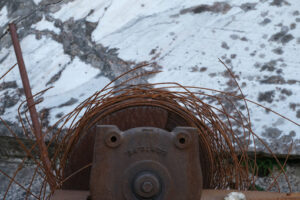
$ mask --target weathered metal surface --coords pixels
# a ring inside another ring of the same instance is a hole
[[[299,200],[300,198],[300,193],[287,194],[285,193],[265,192],[251,191],[239,191],[244,193],[246,197],[247,200]],[[57,190],[54,194],[51,200],[87,200],[87,199],[89,195],[89,191],[79,191],[61,190]],[[231,192],[234,192],[231,190],[210,190],[204,189],[202,192],[201,200],[224,200],[224,197]]]
[[[111,200],[140,200],[144,199],[161,200],[165,199],[180,200],[184,199],[189,200],[200,199],[202,188],[202,176],[199,158],[199,146],[197,129],[189,127],[177,127],[171,133],[160,128],[142,127],[130,129],[124,132],[120,131],[116,126],[108,125],[101,125],[90,130],[96,135],[93,164],[92,166],[90,188],[92,200],[98,200],[102,199]]]
[[[112,125],[118,126],[120,130],[124,131],[131,128],[143,126],[147,126],[163,128],[165,126],[167,118],[167,112],[163,110],[158,108],[148,107],[135,107],[121,110],[111,114],[99,121],[97,124]],[[68,163],[66,167],[64,176],[67,177],[71,174],[75,172],[88,164],[92,163],[93,157],[95,134],[90,132],[86,132],[81,136],[80,140],[73,149],[69,158]],[[63,185],[63,189],[89,190],[90,167],[88,167],[66,181]]]
[[[119,104],[115,104],[106,110],[108,115],[102,118],[96,119],[96,124],[109,125],[116,125],[121,131],[125,131],[131,128],[140,127],[154,127],[163,129],[171,132],[176,126],[193,126],[176,113],[167,110],[156,106],[142,106],[122,107],[113,112],[110,110],[118,108]],[[92,132],[86,131],[82,135],[70,154],[67,164],[64,171],[64,177],[67,177],[82,168],[92,163],[93,157],[93,151],[95,136]],[[90,175],[91,167],[87,167],[74,175],[65,182],[62,187],[63,189],[74,190],[89,190]],[[211,164],[206,157],[209,156],[208,149],[204,142],[203,142],[199,136],[199,157],[203,173],[203,187],[208,189],[211,179],[211,172],[212,168]]]
[[[40,157],[43,163],[44,167],[47,172],[46,174],[51,187],[55,185],[55,180],[53,174],[52,176],[51,167],[51,163],[49,158],[47,149],[42,132],[42,131],[38,116],[35,106],[35,103],[33,98],[29,81],[25,65],[23,58],[21,49],[18,38],[15,24],[11,23],[10,22],[9,27],[9,28],[14,48],[19,68],[20,74],[22,81],[25,94],[29,111],[31,118],[35,136],[38,144],[41,156]]]

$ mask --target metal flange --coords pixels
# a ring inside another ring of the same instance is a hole
[[[185,199],[190,200],[200,199],[203,183],[200,163],[199,158],[199,146],[197,129],[188,127],[177,127],[171,133],[162,129],[150,127],[145,127],[133,128],[123,132],[119,130],[116,126],[108,125],[99,125],[95,131],[96,137],[95,141],[94,156],[90,180],[90,186],[91,196],[93,200],[98,200],[102,199],[109,200],[160,200],[164,199],[181,200]]]

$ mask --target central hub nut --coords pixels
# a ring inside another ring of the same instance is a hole
[[[149,181],[147,181],[143,183],[142,188],[143,192],[148,193],[150,193],[153,189],[153,184]]]
[[[158,178],[152,173],[150,172],[145,172],[147,173],[143,173],[137,176],[134,181],[134,193],[140,197],[146,198],[150,198],[156,196],[160,193],[161,187],[161,185]]]

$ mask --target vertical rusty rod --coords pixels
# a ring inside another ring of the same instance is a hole
[[[41,126],[39,121],[38,116],[33,98],[29,81],[22,54],[21,49],[18,38],[15,24],[11,23],[10,22],[9,27],[9,28],[14,48],[19,68],[20,74],[22,81],[26,98],[31,118],[35,136],[37,141],[40,152],[40,158],[43,164],[46,174],[47,179],[52,191],[55,189],[55,179],[52,173],[51,167],[51,163],[49,157],[46,144],[45,145],[44,138],[42,132]]]

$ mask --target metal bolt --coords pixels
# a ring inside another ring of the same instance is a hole
[[[159,180],[156,176],[156,175],[150,172],[146,172],[148,173],[144,173],[137,176],[134,181],[134,186],[133,190],[135,194],[136,194],[140,197],[146,198],[150,198],[155,196],[159,194],[161,192],[160,187],[161,189],[161,184]]]
[[[152,191],[153,189],[153,184],[149,181],[145,181],[142,186],[142,188],[143,192],[148,193]]]

